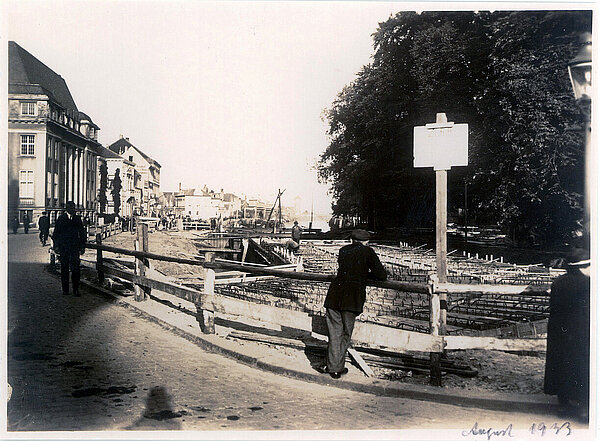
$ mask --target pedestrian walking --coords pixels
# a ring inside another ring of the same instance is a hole
[[[66,205],[66,212],[60,215],[56,222],[53,234],[54,248],[58,252],[61,269],[61,276],[62,290],[64,295],[69,295],[69,270],[71,274],[74,295],[79,297],[80,267],[80,255],[85,252],[86,237],[81,217],[75,214],[75,206],[74,202],[70,201]]]
[[[11,227],[13,231],[13,234],[17,234],[20,222],[17,216],[14,216],[11,220]]]
[[[550,313],[547,330],[547,345],[544,384],[544,394],[557,395],[563,416],[575,417],[587,422],[589,415],[588,411],[589,401],[590,323],[590,262],[589,251],[577,248],[568,258],[567,273],[557,278],[551,285],[550,306]]]
[[[300,239],[302,234],[302,228],[298,225],[298,221],[294,221],[294,224],[291,231],[291,236],[293,241],[297,243],[299,248],[300,243]]]
[[[30,220],[27,214],[24,214],[23,219],[23,225],[25,234],[28,234],[30,224]]]
[[[367,279],[378,280],[385,280],[387,276],[386,272],[378,257],[372,248],[368,246],[370,235],[366,230],[358,229],[353,231],[351,237],[352,243],[341,248],[338,257],[338,271],[328,290],[324,305],[326,309],[326,318],[328,330],[328,342],[326,364],[317,368],[321,373],[329,373],[332,378],[339,378],[349,370],[344,367],[346,353],[351,341],[352,334],[356,317],[362,312],[366,297],[366,283]]]
[[[40,217],[38,221],[39,237],[42,246],[45,246],[49,235],[50,221],[45,210]]]

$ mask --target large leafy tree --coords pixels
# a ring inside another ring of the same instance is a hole
[[[578,33],[590,27],[590,13],[581,11],[544,11],[540,12],[453,12],[401,13],[380,24],[374,36],[374,60],[362,69],[353,83],[345,87],[325,115],[329,123],[330,144],[319,160],[320,177],[330,182],[335,200],[334,214],[359,215],[372,227],[431,225],[434,219],[433,172],[412,168],[412,127],[435,121],[436,112],[445,112],[452,121],[470,123],[470,166],[450,171],[449,194],[451,208],[462,205],[464,183],[468,183],[472,218],[500,223],[517,238],[534,235],[544,241],[564,240],[576,227],[581,216],[582,160],[581,116],[571,94],[566,68],[567,61],[575,54]]]

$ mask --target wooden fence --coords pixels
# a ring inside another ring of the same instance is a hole
[[[214,320],[215,312],[239,315],[257,319],[269,318],[289,327],[312,331],[312,321],[308,314],[216,295],[214,290],[217,279],[215,270],[228,271],[233,277],[230,283],[241,283],[247,274],[317,282],[331,282],[335,276],[328,274],[307,273],[299,270],[298,265],[292,265],[296,270],[291,270],[290,265],[275,268],[215,259],[213,253],[207,252],[204,258],[189,259],[166,256],[148,252],[147,225],[142,224],[133,250],[103,245],[101,232],[96,237],[96,243],[88,243],[86,247],[97,250],[96,265],[99,283],[102,284],[106,275],[111,275],[131,282],[134,286],[135,301],[147,300],[152,289],[170,294],[194,303],[198,309],[198,319],[203,333],[215,333]],[[427,283],[413,283],[393,280],[381,281],[368,281],[366,285],[402,291],[428,294],[430,301],[430,334],[387,327],[373,323],[357,322],[353,334],[353,340],[360,344],[381,346],[398,351],[430,352],[430,383],[441,387],[441,355],[444,350],[467,349],[522,351],[545,351],[545,339],[502,339],[493,337],[459,336],[442,335],[440,323],[440,294],[489,293],[508,295],[548,296],[547,287],[536,286],[480,285],[439,283],[433,275]],[[203,287],[201,291],[170,282],[146,277],[145,272],[149,264],[148,259],[197,266],[202,268]],[[106,265],[104,259],[107,252],[135,257],[135,268],[134,273]],[[245,276],[235,277],[236,274]]]

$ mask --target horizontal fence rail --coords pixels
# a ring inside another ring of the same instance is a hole
[[[105,275],[111,275],[133,283],[136,293],[135,300],[147,299],[152,289],[173,295],[196,304],[199,324],[204,333],[214,333],[214,312],[231,313],[260,319],[267,316],[276,321],[300,329],[311,330],[311,318],[308,313],[297,311],[283,311],[278,307],[251,303],[245,300],[214,296],[215,283],[221,283],[227,279],[218,280],[216,270],[220,270],[232,275],[241,274],[228,283],[245,282],[244,274],[276,277],[314,282],[333,282],[335,274],[323,274],[289,270],[289,265],[283,265],[278,268],[239,263],[222,259],[215,259],[212,251],[206,256],[193,259],[167,256],[145,251],[147,247],[147,225],[138,234],[134,250],[104,245],[100,233],[96,238],[97,243],[87,243],[85,247],[97,250],[96,263],[98,278],[101,285]],[[380,281],[367,280],[365,285],[374,287],[412,293],[429,294],[429,312],[430,334],[387,327],[382,325],[365,322],[358,322],[352,339],[367,345],[382,345],[394,350],[429,352],[431,356],[431,384],[441,386],[440,353],[446,349],[496,349],[514,351],[545,351],[545,340],[519,338],[504,339],[489,337],[443,335],[440,328],[440,294],[479,294],[549,296],[548,286],[534,285],[496,285],[439,283],[433,274],[427,283],[421,283],[392,280]],[[202,291],[180,285],[169,281],[152,278],[145,273],[149,266],[148,259],[202,267]],[[106,264],[102,252],[113,253],[135,257],[135,272],[115,268]]]

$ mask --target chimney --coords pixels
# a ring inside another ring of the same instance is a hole
[[[181,183],[179,183],[179,192],[181,192]]]

